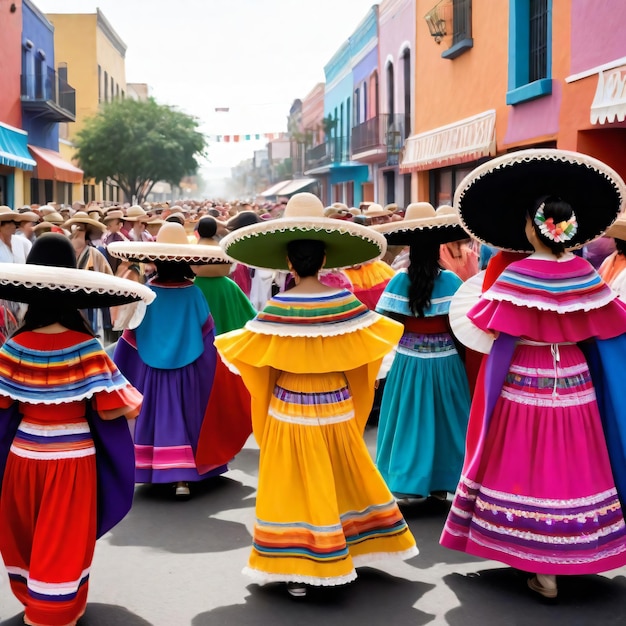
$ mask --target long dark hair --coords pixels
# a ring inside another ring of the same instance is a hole
[[[291,241],[287,244],[287,256],[291,263],[296,273],[302,278],[316,275],[322,267],[324,261],[325,249],[325,245],[323,241],[302,239]]]
[[[543,205],[543,212],[546,219],[552,218],[555,224],[568,220],[572,217],[573,211],[571,205],[557,196],[546,196],[538,200],[530,216],[534,230],[541,242],[548,247],[557,258],[561,257],[565,252],[565,248],[566,242],[557,242],[552,240],[543,234],[534,219],[536,213],[541,205]]]
[[[424,318],[424,310],[430,306],[435,280],[440,273],[442,268],[439,263],[439,242],[413,242],[410,246],[409,256],[410,260],[408,271],[410,282],[408,297],[410,310],[417,317]]]
[[[614,240],[616,249],[619,255],[626,255],[626,241],[621,239],[615,238]]]
[[[155,261],[154,263],[156,267],[157,279],[162,282],[168,282],[172,283],[183,282],[187,279],[193,279],[195,275],[192,270],[189,263],[185,261]]]
[[[43,301],[30,304],[24,317],[23,324],[12,335],[14,336],[27,331],[31,331],[57,323],[70,330],[87,334],[94,338],[95,334],[87,319],[80,310],[74,308],[58,307],[52,306],[48,303]]]

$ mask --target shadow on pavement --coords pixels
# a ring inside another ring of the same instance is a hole
[[[231,510],[253,509],[255,500],[249,499],[255,490],[225,476],[220,476],[198,483],[190,483],[191,497],[188,501],[176,501],[171,485],[140,485],[136,487],[133,507],[124,520],[110,532],[107,538],[113,546],[147,546],[179,554],[222,552],[250,546],[251,538],[244,523],[223,520],[212,518],[218,513]]]
[[[258,477],[259,461],[260,452],[259,449],[249,448],[243,448],[229,464],[229,468],[233,470],[237,469],[242,471],[250,476]]]
[[[420,569],[428,569],[434,565],[443,563],[448,564],[480,563],[486,560],[462,552],[445,548],[439,544],[439,539],[445,523],[451,502],[443,502],[432,497],[423,502],[419,502],[399,506],[416,540],[420,555],[410,560],[410,564]]]
[[[152,626],[152,624],[144,619],[132,613],[125,608],[118,606],[96,603],[88,603],[85,614],[78,622],[78,626]],[[23,626],[23,612],[8,620],[0,622],[0,626]]]
[[[192,626],[213,626],[224,624],[237,624],[249,626],[295,626],[319,626],[325,624],[361,624],[366,625],[389,624],[422,626],[432,621],[435,617],[414,608],[415,603],[435,585],[410,581],[371,568],[359,568],[359,578],[352,584],[340,587],[310,589],[306,597],[302,599],[290,598],[283,584],[250,585],[245,604],[222,607],[197,615],[192,621]]]
[[[616,626],[626,624],[626,577],[620,576],[611,579],[598,575],[558,576],[559,595],[556,602],[546,601],[529,590],[526,582],[531,574],[510,568],[497,568],[468,575],[452,574],[443,578],[444,582],[457,596],[460,606],[449,611],[446,615],[446,623],[451,626],[493,626],[505,624],[509,626],[552,626],[559,624],[570,626]]]

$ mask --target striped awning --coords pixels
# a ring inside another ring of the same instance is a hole
[[[0,122],[0,165],[31,171],[36,165],[35,161],[31,156],[28,150],[28,132],[15,128]]]

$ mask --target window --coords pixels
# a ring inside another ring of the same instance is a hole
[[[394,68],[392,63],[387,64],[387,100],[388,112],[391,119],[395,113],[395,100],[394,93],[395,89],[394,80]]]
[[[109,97],[109,93],[108,88],[109,90],[109,85],[108,72],[104,70],[104,101],[108,103]]]
[[[552,0],[511,0],[509,22],[509,63],[508,90],[505,103],[512,105],[535,99],[552,93],[551,66],[551,48]]]
[[[454,59],[467,50],[473,48],[472,29],[472,0],[452,0],[452,46],[447,50],[443,52],[441,56],[448,59]]]
[[[404,92],[404,127],[405,137],[409,136],[411,132],[411,117],[412,113],[411,100],[411,64],[410,51],[407,47],[402,54],[402,60]]]
[[[98,64],[97,70],[98,78],[98,102],[101,103],[102,101],[102,69],[100,65]]]

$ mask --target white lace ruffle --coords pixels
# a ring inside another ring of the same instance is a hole
[[[261,322],[255,319],[248,321],[245,326],[246,329],[263,335],[272,335],[284,337],[329,337],[338,336],[351,333],[369,327],[381,319],[381,316],[373,311],[367,311],[369,312],[357,318],[357,319],[336,323],[313,324],[309,325],[283,323]]]
[[[3,389],[0,395],[7,397],[19,402],[32,405],[57,405],[89,399],[101,391],[111,392],[123,389],[129,384],[125,381],[117,385],[100,385],[93,387],[82,393],[73,395],[69,394],[62,397],[56,397],[48,398],[44,392],[36,399]]]
[[[351,573],[343,576],[328,578],[324,578],[308,576],[293,573],[291,574],[284,574],[276,573],[270,574],[247,566],[243,568],[242,573],[262,584],[280,582],[291,582],[307,584],[313,586],[320,586],[327,587],[344,585],[356,580],[357,576],[356,571],[353,569]]]
[[[529,298],[523,298],[507,294],[494,294],[487,291],[482,296],[483,299],[498,302],[505,301],[521,307],[532,308],[545,311],[554,311],[558,313],[585,312],[602,308],[611,302],[617,297],[617,293],[609,291],[606,295],[595,299],[591,301],[582,300],[578,302],[570,303],[565,305],[554,303],[533,300]]]

